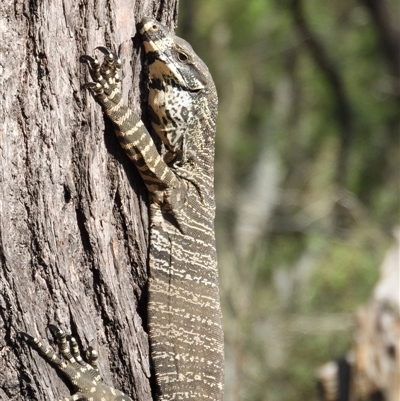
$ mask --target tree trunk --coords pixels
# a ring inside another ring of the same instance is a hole
[[[146,332],[146,300],[148,225],[147,194],[139,175],[120,147],[110,124],[105,121],[100,107],[81,86],[88,80],[87,68],[78,61],[81,54],[93,54],[95,46],[104,45],[119,52],[123,62],[123,93],[126,101],[140,114],[141,46],[135,35],[137,22],[144,16],[152,15],[172,27],[176,22],[178,0],[93,0],[72,2],[68,0],[2,0],[0,4],[0,268],[0,400],[29,400],[52,401],[69,395],[70,391],[51,366],[19,340],[18,331],[24,331],[52,343],[52,337],[47,329],[48,323],[54,323],[67,332],[73,332],[84,349],[91,344],[99,353],[99,368],[105,381],[139,401],[151,400],[148,339]]]
[[[352,107],[344,80],[339,68],[331,58],[320,40],[312,30],[305,13],[303,0],[291,0],[290,4],[297,30],[299,31],[303,38],[316,65],[325,77],[327,83],[330,87],[333,98],[334,110],[338,124],[340,128],[339,147],[337,155],[336,168],[337,199],[341,199],[341,194],[346,185],[348,176],[349,158],[352,145],[354,132],[353,128],[354,122]],[[340,201],[335,204],[333,212],[333,229],[337,235],[344,235],[348,230],[349,218],[347,209]]]
[[[363,3],[368,10],[373,21],[374,21],[380,40],[380,44],[392,73],[397,80],[394,83],[397,90],[396,96],[400,98],[400,81],[399,83],[400,75],[400,28],[396,23],[396,10],[398,18],[398,5],[391,8],[385,0],[362,0],[361,3]]]

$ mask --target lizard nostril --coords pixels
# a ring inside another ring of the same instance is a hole
[[[154,24],[153,26],[152,24],[152,28],[155,32],[156,31],[158,30],[158,26]]]

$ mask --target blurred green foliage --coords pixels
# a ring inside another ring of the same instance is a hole
[[[351,318],[357,307],[368,299],[379,274],[379,266],[391,241],[391,230],[399,224],[400,94],[400,70],[396,73],[377,26],[366,1],[276,0],[181,0],[178,34],[188,40],[210,68],[220,95],[216,166],[217,236],[227,356],[226,401],[317,401],[314,373],[317,367],[329,360],[343,355],[351,346]],[[394,0],[377,2],[388,7],[392,30],[399,29],[399,4]]]

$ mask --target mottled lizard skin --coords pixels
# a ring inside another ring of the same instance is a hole
[[[166,149],[165,155],[161,155],[141,119],[124,104],[121,94],[121,83],[118,74],[122,63],[117,56],[103,47],[97,48],[105,54],[102,64],[96,58],[81,56],[88,63],[93,82],[85,85],[90,89],[108,117],[113,123],[119,142],[140,173],[150,194],[150,237],[148,298],[148,327],[152,360],[156,382],[155,394],[158,401],[176,400],[221,401],[223,396],[223,340],[214,231],[215,206],[213,177],[214,153],[214,142],[217,112],[217,93],[208,69],[189,44],[157,21],[146,18],[138,25],[146,54],[148,69],[148,111],[153,129],[163,142]],[[110,394],[94,401],[113,401],[119,399]]]
[[[102,380],[97,368],[97,361],[98,357],[97,352],[91,349],[90,350],[88,363],[82,359],[77,343],[74,337],[68,336],[61,330],[53,325],[48,326],[56,337],[61,358],[48,346],[45,346],[40,339],[31,336],[25,333],[20,333],[23,339],[40,353],[47,361],[51,363],[60,371],[64,374],[77,391],[73,396],[63,398],[58,401],[134,401],[122,392],[113,388],[102,382]]]

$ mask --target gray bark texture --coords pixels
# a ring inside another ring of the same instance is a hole
[[[148,215],[146,190],[136,170],[120,148],[110,123],[105,120],[100,107],[82,86],[89,79],[86,67],[78,61],[81,54],[93,55],[96,46],[104,45],[118,52],[123,60],[123,93],[126,101],[138,114],[142,115],[141,92],[146,88],[141,82],[141,43],[135,35],[137,22],[144,16],[152,16],[172,27],[177,23],[177,0],[1,0],[0,5],[0,400],[30,400],[53,401],[70,395],[72,389],[68,388],[62,377],[35,352],[19,339],[18,333],[22,331],[43,338],[45,343],[53,344],[53,338],[47,326],[52,323],[75,335],[82,347],[92,346],[99,351],[99,367],[104,380],[139,401],[152,400],[150,381],[148,338],[146,332],[146,299],[148,232]]]

